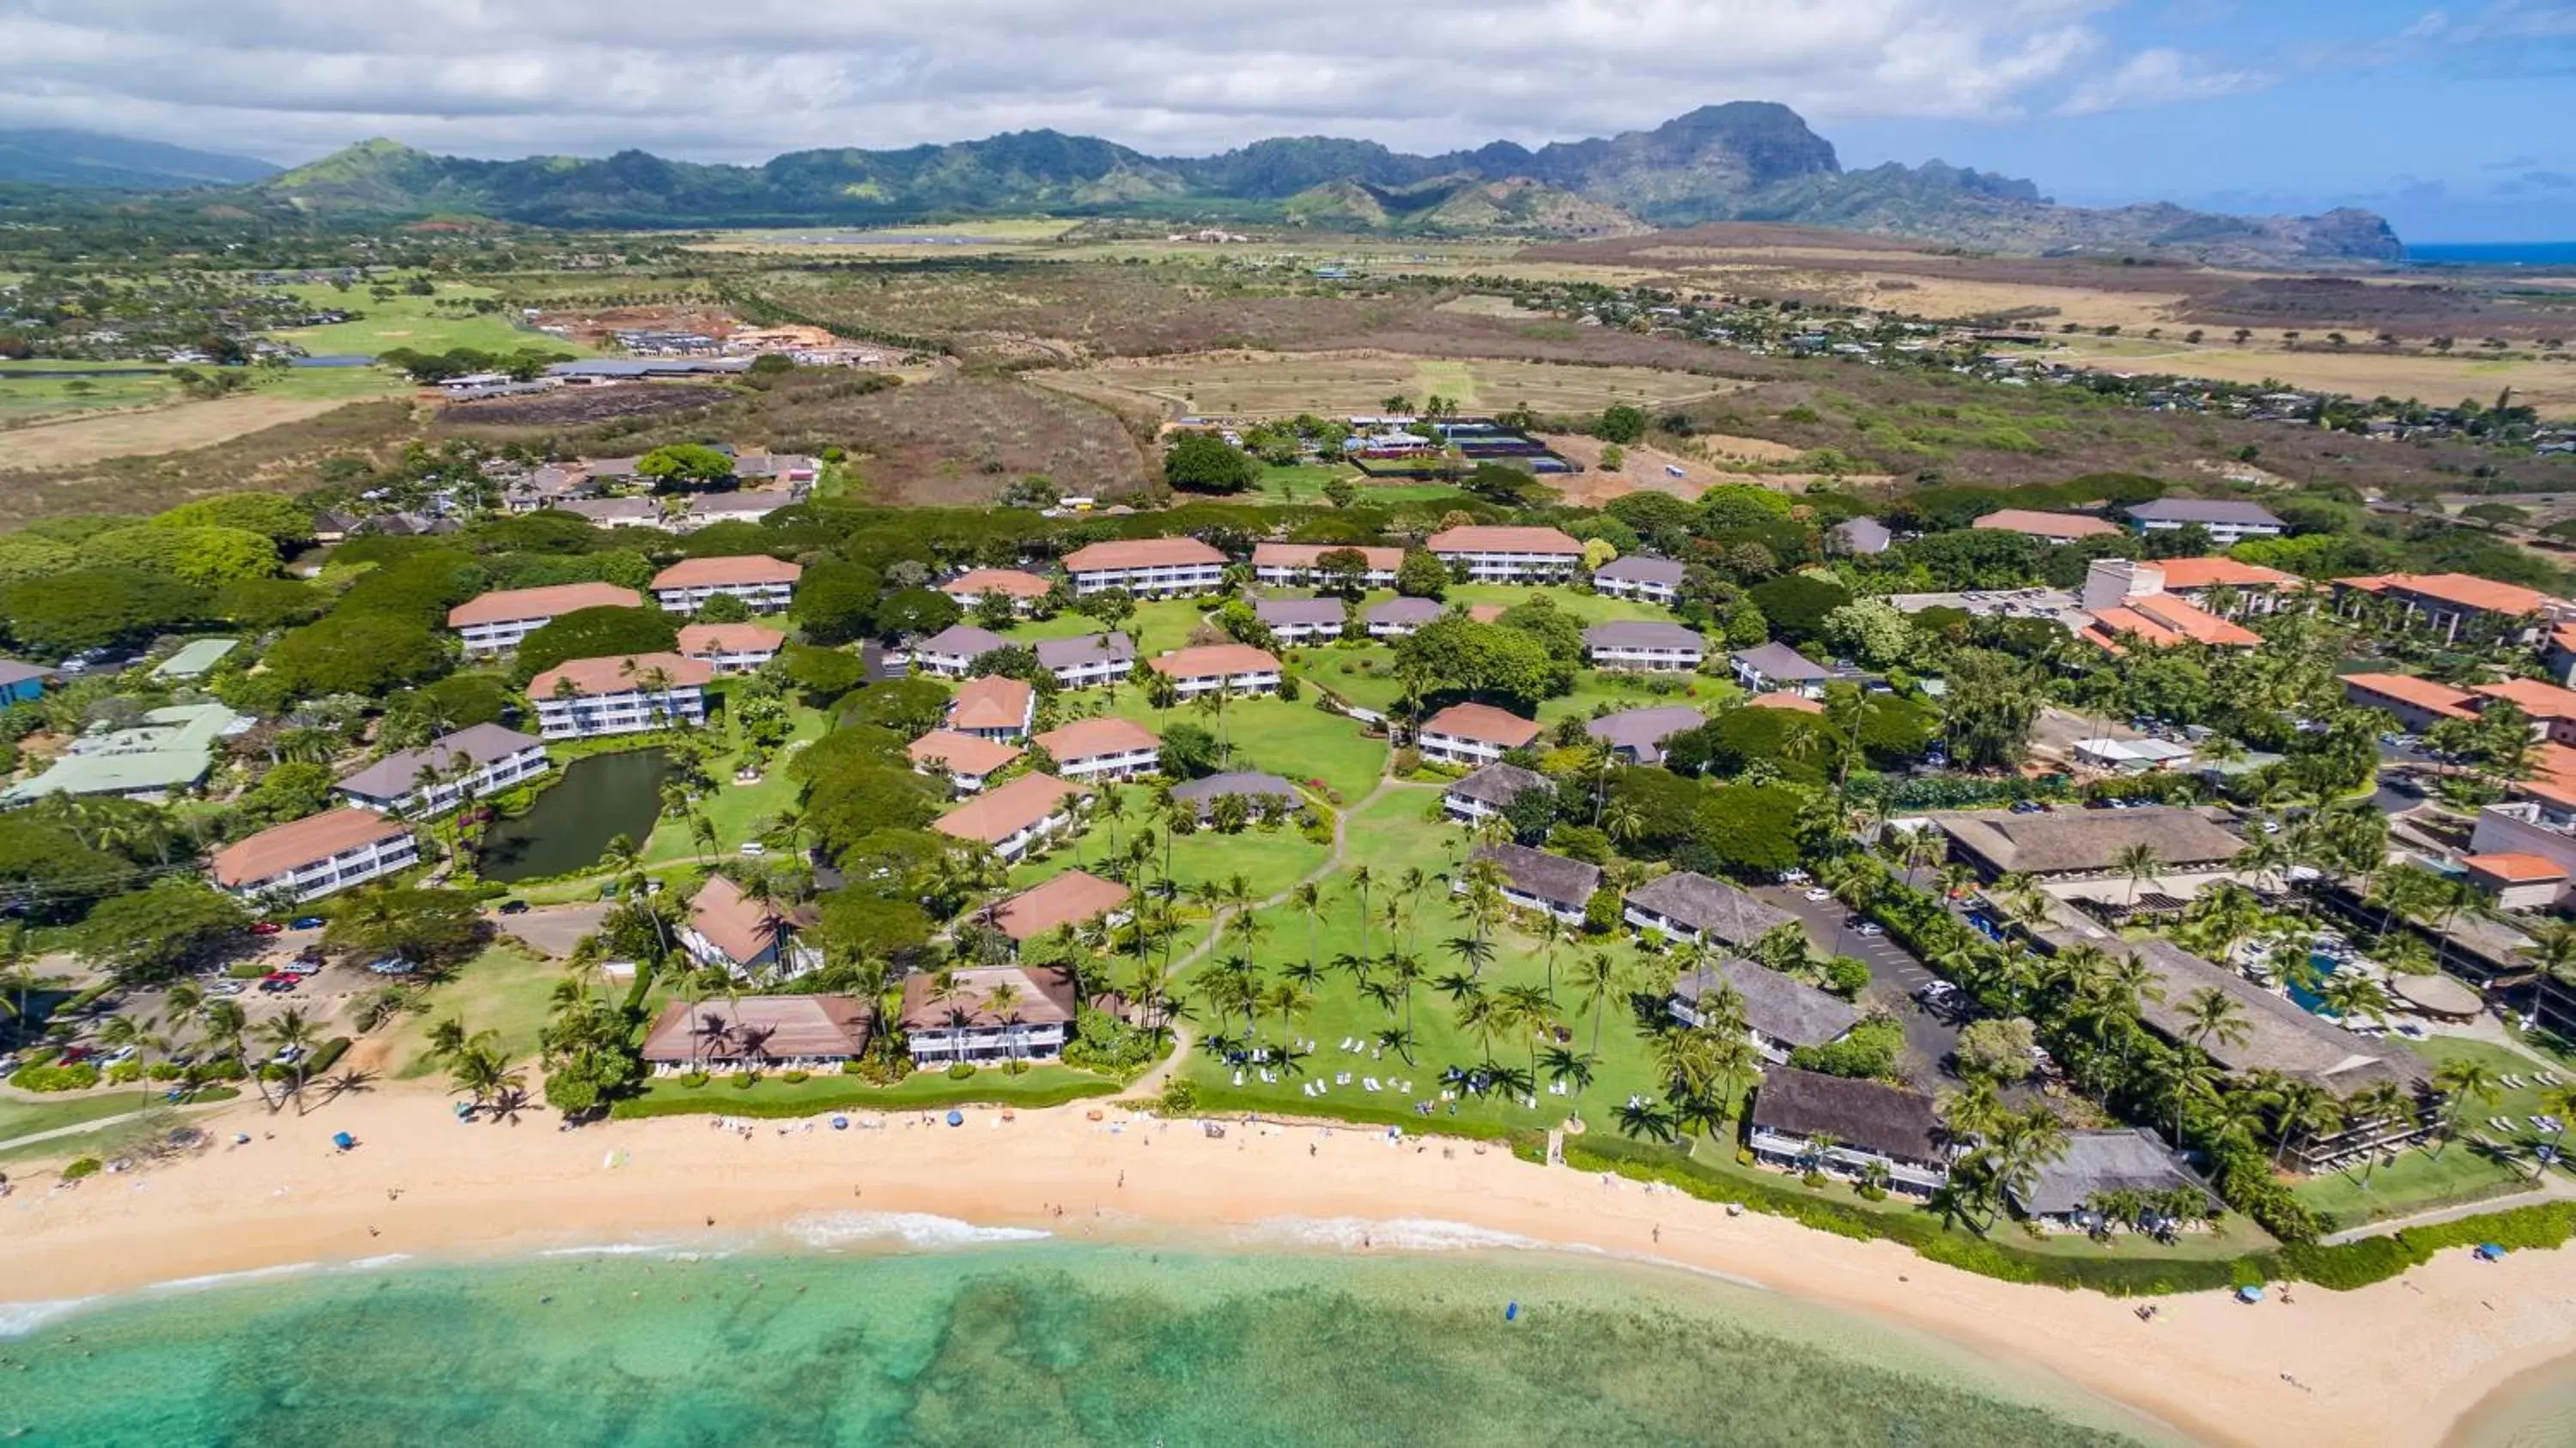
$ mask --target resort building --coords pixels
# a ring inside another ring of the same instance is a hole
[[[0,659],[0,705],[31,702],[42,697],[48,681],[55,677],[57,672],[54,668],[11,659]]]
[[[2529,678],[2515,677],[2472,687],[2470,707],[2483,714],[2497,704],[2510,702],[2531,719],[2534,737],[2563,745],[2576,744],[2576,691]]]
[[[1338,640],[1343,634],[1346,618],[1344,604],[1338,598],[1320,597],[1311,599],[1262,599],[1254,604],[1255,617],[1285,646],[1294,647]]]
[[[340,808],[259,831],[218,851],[211,860],[212,879],[218,887],[247,902],[273,896],[298,902],[309,901],[407,868],[418,862],[418,845],[411,827],[368,809]]]
[[[2116,654],[2131,640],[2161,647],[2189,643],[2220,647],[2256,648],[2264,642],[2259,635],[2165,590],[2165,573],[2159,565],[2123,559],[2095,559],[2089,565],[2081,600],[2090,617],[2081,636]]]
[[[2006,508],[1976,518],[1971,526],[1976,529],[2016,532],[2055,545],[2070,544],[2086,538],[2116,536],[2123,530],[2106,520],[2086,515]]]
[[[2467,855],[2459,860],[2467,879],[2501,911],[2542,912],[2554,909],[2567,893],[2570,874],[2568,866],[2557,859],[2539,853],[2499,852]]]
[[[425,748],[395,752],[341,778],[334,788],[349,804],[383,813],[397,812],[416,818],[438,816],[466,801],[507,790],[547,770],[550,761],[542,740],[489,722],[441,736]]]
[[[744,979],[764,981],[792,979],[820,967],[824,960],[822,951],[795,938],[798,931],[814,925],[817,916],[810,906],[766,905],[747,896],[735,881],[719,873],[710,875],[689,902],[687,917],[679,929],[680,943],[699,964],[719,968]]]
[[[1001,636],[983,628],[964,624],[952,626],[913,645],[910,651],[911,658],[921,672],[941,677],[962,678],[968,674],[974,660],[1010,644]]]
[[[1688,1027],[1698,1028],[1707,1018],[1702,1006],[1707,997],[1731,991],[1739,1002],[1748,1038],[1765,1060],[1775,1065],[1787,1062],[1792,1052],[1802,1047],[1824,1046],[1840,1039],[1859,1023],[1864,1013],[1850,1002],[1744,959],[1730,958],[1681,978],[1667,1006],[1672,1017]]]
[[[1392,588],[1405,550],[1395,547],[1314,544],[1262,543],[1255,546],[1251,561],[1254,583],[1275,586],[1309,586],[1328,578],[1319,561],[1327,554],[1356,553],[1361,560],[1364,586],[1370,590]]]
[[[1210,593],[1223,587],[1226,558],[1219,550],[1194,538],[1176,537],[1102,542],[1088,545],[1066,556],[1063,562],[1077,596],[1122,589],[1139,597],[1166,597]]]
[[[1829,552],[1849,556],[1871,556],[1886,552],[1893,544],[1893,533],[1875,518],[1863,516],[1848,519],[1827,530],[1825,543]]]
[[[1074,868],[984,909],[978,917],[1011,940],[1015,949],[1032,940],[1044,938],[1067,926],[1083,926],[1097,921],[1113,928],[1128,919],[1125,908],[1133,894],[1126,885]]]
[[[711,665],[672,653],[650,653],[631,656],[571,660],[538,675],[529,684],[529,695],[538,712],[541,734],[548,739],[605,736],[704,724],[705,710],[702,688],[714,677]]]
[[[2475,714],[2471,695],[2434,681],[2411,676],[2380,673],[2356,673],[2340,677],[2347,700],[2357,708],[2380,710],[2391,714],[2408,733],[2420,733],[2443,719],[2471,719]]]
[[[2124,511],[2141,533],[2172,532],[2195,526],[2205,530],[2214,545],[2223,549],[2250,539],[2281,536],[2288,528],[2284,521],[2258,505],[2241,501],[2183,498],[2162,498],[2129,506]]]
[[[759,524],[773,511],[788,505],[788,498],[776,492],[744,490],[730,493],[699,494],[690,497],[671,525],[678,531],[689,532],[722,523]]]
[[[2123,853],[2143,844],[2153,852],[2161,878],[2222,871],[2246,846],[2244,841],[2196,809],[2168,806],[2144,806],[2125,810],[2063,810],[2021,815],[2007,811],[1937,812],[1928,817],[1949,837],[1950,853],[1988,880],[2016,872],[2042,881],[2080,877],[2117,878]]]
[[[1059,1058],[1071,1037],[1076,1014],[1074,986],[1060,971],[988,966],[954,971],[944,995],[931,975],[917,971],[904,979],[899,1017],[915,1068],[938,1067],[957,1062],[1046,1061]]]
[[[1136,657],[1133,640],[1121,631],[1037,641],[1033,648],[1039,662],[1065,689],[1081,689],[1114,684],[1130,676]]]
[[[836,1072],[865,1055],[875,1027],[875,1005],[847,995],[787,995],[671,1001],[657,1017],[642,1046],[641,1057],[656,1075],[725,1074],[746,1070]]]
[[[1498,762],[1506,752],[1532,745],[1543,731],[1537,723],[1492,706],[1463,702],[1446,707],[1418,726],[1415,744],[1424,757],[1444,763],[1473,767]]]
[[[1628,891],[1624,898],[1623,920],[1641,931],[1650,930],[1679,941],[1696,942],[1706,938],[1742,951],[1778,925],[1795,923],[1796,916],[1761,901],[1732,885],[1691,871],[1673,871]]]
[[[1521,794],[1533,788],[1553,792],[1554,787],[1544,776],[1516,766],[1497,763],[1487,765],[1448,786],[1443,796],[1444,809],[1451,818],[1468,823],[1503,814]]]
[[[1582,924],[1592,895],[1599,889],[1603,871],[1598,866],[1516,844],[1480,845],[1470,857],[1471,861],[1490,861],[1500,869],[1502,899],[1516,908],[1544,913],[1570,924]],[[1465,870],[1452,877],[1452,894],[1463,894],[1471,887]]]
[[[1688,706],[1662,706],[1615,713],[1591,720],[1585,725],[1586,736],[1603,742],[1612,752],[1630,764],[1660,765],[1663,758],[1662,743],[1674,736],[1700,728],[1710,721],[1696,709]]]
[[[1082,802],[1094,793],[1088,785],[1034,772],[1018,777],[956,807],[934,821],[932,828],[952,838],[988,847],[1004,862],[1014,861],[1049,838],[1072,827]]]
[[[2150,1197],[2189,1192],[2214,1208],[2219,1204],[2203,1180],[2183,1165],[2153,1132],[2139,1129],[2072,1132],[2062,1153],[2041,1163],[2028,1184],[2006,1184],[2013,1207],[2026,1219],[2052,1229],[2091,1231],[2103,1224],[2097,1204],[2117,1192]]]
[[[651,584],[663,610],[694,615],[711,597],[728,596],[740,599],[755,613],[785,612],[802,571],[800,564],[764,555],[687,558],[658,573]]]
[[[1747,1146],[1764,1163],[1792,1171],[1815,1170],[1847,1178],[1862,1178],[1874,1169],[1885,1171],[1890,1189],[1928,1198],[1948,1181],[1949,1157],[1931,1099],[1870,1081],[1824,1075],[1777,1065],[1765,1073],[1748,1115]]]
[[[1022,570],[986,568],[971,570],[939,585],[940,591],[965,610],[974,611],[987,595],[998,594],[1010,600],[1016,613],[1029,614],[1048,594],[1052,586],[1046,578]]]
[[[1786,644],[1775,641],[1730,654],[1731,671],[1748,693],[1787,692],[1814,699],[1822,695],[1825,683],[1834,677],[1834,671],[1801,655]]]
[[[2152,571],[2162,591],[2200,608],[2229,618],[2275,612],[2286,593],[2307,587],[2306,581],[2289,573],[2220,556],[2140,561],[2133,566],[2143,573]]]
[[[1364,613],[1368,634],[1375,640],[1408,637],[1421,627],[1438,619],[1444,607],[1434,599],[1398,597],[1374,605]]]
[[[958,687],[948,709],[948,728],[959,733],[992,740],[1011,740],[1026,737],[1035,718],[1035,689],[1023,680],[1002,676],[984,676],[970,679]]]
[[[1249,817],[1297,810],[1301,801],[1293,784],[1276,774],[1253,772],[1231,772],[1202,777],[1174,786],[1170,792],[1175,800],[1195,805],[1201,821],[1210,818],[1219,799],[1234,798],[1244,801]]]
[[[966,734],[938,728],[909,743],[906,751],[917,773],[947,776],[952,792],[970,794],[984,789],[994,774],[1022,756],[1024,750],[1001,740]]]
[[[1173,679],[1183,700],[1218,691],[1236,694],[1266,694],[1276,692],[1280,683],[1281,663],[1270,653],[1241,643],[1189,647],[1167,653],[1150,660],[1151,669]]]
[[[1595,592],[1606,596],[1643,601],[1670,607],[1677,603],[1685,571],[1684,565],[1676,561],[1633,555],[1612,560],[1593,572],[1592,581]]]
[[[2532,589],[2465,574],[2396,574],[2333,580],[2334,602],[2339,615],[2357,616],[2374,598],[2395,609],[2413,626],[2424,628],[2448,642],[2457,641],[2464,629],[2491,631],[2499,640],[2526,641],[2537,636],[2541,624],[2567,615],[2570,605]]]
[[[691,623],[678,630],[678,649],[683,657],[704,662],[719,676],[752,672],[772,662],[783,647],[786,637],[783,631],[750,622],[727,623]]]
[[[591,607],[644,608],[644,598],[635,590],[605,583],[589,582],[487,592],[448,611],[448,626],[460,632],[467,655],[490,655],[512,650],[528,635],[560,615]]]
[[[1697,670],[1706,657],[1706,642],[1697,631],[1675,622],[1623,621],[1597,624],[1583,630],[1583,640],[1589,664],[1596,669],[1630,672],[1691,672]]]
[[[2555,905],[2565,893],[2568,878],[2576,873],[2576,819],[2536,798],[2491,803],[2480,808],[2472,825],[2467,857],[2461,861],[2472,879],[2507,908],[2544,909]]]
[[[1111,715],[1073,721],[1037,736],[1035,742],[1055,763],[1055,772],[1062,778],[1077,780],[1123,780],[1155,773],[1160,769],[1160,741],[1156,735],[1132,721]]]
[[[1481,583],[1560,583],[1572,580],[1582,561],[1582,544],[1558,529],[1541,527],[1466,525],[1431,534],[1425,546],[1456,575],[1462,571],[1467,581]]]
[[[218,741],[250,730],[256,722],[219,703],[167,706],[147,711],[138,723],[118,726],[102,722],[87,729],[37,777],[16,783],[0,794],[0,805],[16,806],[53,794],[118,797],[154,801],[199,786],[210,773]]]

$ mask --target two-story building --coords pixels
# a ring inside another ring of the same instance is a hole
[[[1709,722],[1706,716],[1690,706],[1670,705],[1616,712],[1586,722],[1585,732],[1629,764],[1654,765],[1662,763],[1664,742],[1673,736],[1701,728]]]
[[[1506,813],[1520,795],[1534,789],[1553,793],[1553,785],[1542,775],[1513,765],[1494,763],[1481,768],[1449,785],[1443,796],[1444,811],[1450,818],[1469,824]]]
[[[1516,844],[1479,845],[1470,861],[1489,861],[1499,869],[1501,897],[1513,907],[1547,914],[1570,924],[1580,924],[1603,875],[1599,866]],[[1452,878],[1452,893],[1464,894],[1474,887],[1463,869]]]
[[[1443,709],[1419,725],[1414,744],[1425,758],[1449,764],[1473,767],[1498,762],[1505,753],[1534,744],[1541,735],[1541,725],[1493,706],[1462,702]]]
[[[417,841],[410,826],[368,809],[340,808],[259,831],[216,852],[210,864],[215,885],[243,901],[275,897],[302,903],[403,870],[418,862]]]
[[[1064,557],[1064,565],[1077,597],[1121,589],[1139,597],[1175,597],[1213,592],[1223,587],[1226,558],[1219,550],[1192,537],[1176,537],[1092,543]]]
[[[797,1071],[835,1073],[866,1055],[876,1020],[874,1003],[846,995],[716,996],[705,1001],[673,1000],[658,1015],[640,1052],[643,1062],[658,1076],[755,1071]]]
[[[488,722],[450,733],[423,748],[394,752],[341,778],[334,788],[349,804],[383,813],[399,812],[417,818],[440,815],[467,800],[507,790],[543,772],[550,762],[542,740]]]
[[[1787,1062],[1795,1049],[1827,1045],[1844,1037],[1862,1018],[1863,1012],[1846,1000],[1744,959],[1729,959],[1683,976],[1668,1003],[1669,1014],[1686,1026],[1697,1028],[1717,1012],[1712,997],[1731,994],[1748,1038],[1765,1060],[1776,1065]]]
[[[2381,710],[2392,715],[2407,732],[2418,733],[2445,719],[2470,719],[2476,714],[2472,695],[2433,680],[2413,676],[2382,673],[2355,673],[2339,677],[2347,701],[2357,708]]]
[[[1037,641],[1033,648],[1039,662],[1065,689],[1083,689],[1113,684],[1130,677],[1136,657],[1133,640],[1121,631]]]
[[[1670,607],[1677,603],[1685,572],[1684,565],[1674,561],[1642,555],[1631,555],[1608,562],[1593,572],[1592,581],[1595,592],[1608,596],[1648,602]]]
[[[1035,692],[1031,685],[1019,679],[1002,676],[986,676],[969,679],[959,686],[949,704],[948,729],[971,736],[1004,741],[1026,737],[1035,718]]]
[[[950,810],[932,823],[935,830],[954,839],[984,846],[1004,861],[1013,861],[1074,825],[1083,802],[1095,793],[1089,785],[1032,772],[1008,781]]]
[[[1593,625],[1584,630],[1583,639],[1588,661],[1596,669],[1626,672],[1691,672],[1697,670],[1706,657],[1706,642],[1697,631],[1677,623],[1642,621],[1617,621]]]
[[[1822,697],[1825,684],[1835,676],[1833,670],[1802,655],[1786,644],[1775,641],[1735,652],[1729,657],[1733,674],[1749,694],[1784,692],[1810,698]]]
[[[953,793],[970,794],[984,789],[994,774],[1020,757],[1024,751],[1004,740],[961,733],[951,729],[936,729],[916,739],[906,747],[915,772],[946,778]]]
[[[1037,736],[1036,742],[1056,764],[1056,774],[1070,780],[1126,779],[1154,773],[1160,768],[1160,739],[1137,723],[1111,715],[1075,720]]]
[[[1393,588],[1404,550],[1394,547],[1317,544],[1261,543],[1256,545],[1251,560],[1254,582],[1270,586],[1310,586],[1326,578],[1319,561],[1327,554],[1351,553],[1359,556],[1363,586],[1370,590]]]
[[[1462,569],[1467,581],[1481,583],[1560,583],[1572,580],[1582,561],[1583,544],[1558,529],[1544,527],[1465,525],[1435,533],[1425,541],[1428,549],[1457,575]]]
[[[1151,669],[1174,680],[1181,698],[1189,699],[1213,692],[1249,695],[1276,693],[1282,675],[1280,661],[1268,652],[1244,644],[1219,644],[1188,647],[1166,653],[1150,660]]]
[[[704,724],[703,687],[714,677],[711,665],[673,653],[658,653],[570,660],[536,676],[529,684],[529,696],[538,713],[541,734],[548,739],[606,736]]]
[[[2357,616],[2374,598],[2397,610],[2409,625],[2422,627],[2448,642],[2457,641],[2464,631],[2486,632],[2503,641],[2530,641],[2546,623],[2571,613],[2571,606],[2536,590],[2469,574],[2400,574],[2334,579],[2334,604],[2340,616]]]
[[[1931,1098],[1870,1081],[1831,1076],[1777,1065],[1765,1073],[1749,1114],[1747,1144],[1759,1161],[1790,1171],[1814,1170],[1856,1180],[1874,1169],[1886,1172],[1889,1188],[1922,1198],[1937,1192],[1949,1179],[1950,1157]]]
[[[1408,637],[1421,627],[1438,619],[1443,611],[1442,604],[1430,598],[1397,597],[1372,606],[1364,614],[1367,631],[1373,639],[1390,639]]]
[[[643,608],[644,600],[636,590],[605,583],[587,582],[487,592],[448,611],[448,626],[459,632],[468,656],[497,654],[515,649],[526,636],[561,615],[592,607]]]
[[[662,609],[693,615],[712,597],[729,596],[740,599],[755,613],[779,613],[790,607],[794,588],[802,573],[800,564],[764,555],[687,558],[659,572],[651,584]]]
[[[979,967],[950,972],[944,992],[932,974],[917,972],[904,979],[900,1019],[915,1068],[942,1067],[958,1062],[1047,1061],[1059,1058],[1072,1035],[1076,1012],[1074,988],[1062,973],[1009,967]]]
[[[679,931],[680,943],[694,960],[747,980],[766,982],[797,978],[823,965],[822,950],[797,939],[798,933],[815,925],[818,916],[811,906],[760,902],[749,897],[740,886],[722,874],[711,874],[693,897]]]
[[[952,626],[914,644],[910,651],[912,662],[921,672],[940,677],[963,678],[970,672],[973,660],[1009,645],[1000,635],[979,627],[961,624]]]
[[[1342,637],[1345,623],[1345,610],[1341,600],[1329,596],[1309,599],[1262,599],[1254,605],[1256,618],[1271,631],[1281,644],[1293,647],[1333,641]]]
[[[986,596],[997,593],[1010,601],[1016,613],[1030,613],[1049,593],[1051,586],[1047,579],[1029,572],[1013,569],[981,568],[966,572],[939,585],[939,590],[966,611],[974,611]]]
[[[2223,549],[2253,538],[2277,537],[2286,532],[2287,523],[2255,503],[2241,501],[2166,497],[2131,505],[2123,511],[2142,534],[2177,531],[2196,526],[2205,530],[2214,545]]]
[[[683,657],[706,662],[717,676],[753,672],[773,661],[785,643],[784,631],[749,622],[729,623],[692,623],[679,629],[678,650]]]
[[[1675,871],[1633,888],[1624,897],[1623,920],[1640,931],[1651,931],[1689,944],[1706,938],[1742,951],[1772,929],[1797,921],[1791,913],[1767,904],[1730,884],[1692,871]]]

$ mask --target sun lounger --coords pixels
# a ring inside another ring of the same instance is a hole
[[[1232,1084],[1239,1087],[1244,1084],[1245,1076],[1245,1071],[1238,1069],[1232,1073]]]
[[[1381,1088],[1381,1084],[1377,1077],[1364,1078],[1362,1083],[1365,1089],[1371,1092],[1378,1092]]]
[[[2493,1128],[2500,1131],[2510,1131],[2514,1129],[2512,1121],[2508,1118],[2499,1115],[2490,1117],[2488,1123]]]

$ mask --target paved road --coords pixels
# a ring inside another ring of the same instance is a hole
[[[595,901],[562,905],[539,906],[514,916],[494,914],[490,917],[499,932],[516,938],[537,952],[558,959],[568,958],[580,938],[595,931],[614,902]]]
[[[1922,962],[1887,936],[1863,937],[1847,923],[1852,915],[1839,901],[1809,902],[1800,888],[1767,886],[1754,890],[1758,898],[1798,916],[1814,946],[1828,953],[1854,956],[1868,964],[1873,979],[1865,1000],[1894,1014],[1904,1028],[1908,1050],[1903,1072],[1920,1090],[1933,1091],[1958,1084],[1942,1069],[1956,1045],[1959,1025],[1927,1012],[1913,997],[1913,992],[1937,977]]]

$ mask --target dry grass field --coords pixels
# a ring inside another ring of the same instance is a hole
[[[413,406],[407,399],[319,405],[328,410],[313,414],[310,401],[256,396],[184,405],[190,409],[253,406],[229,415],[222,438],[173,445],[187,448],[145,456],[136,450],[131,424],[165,417],[184,410],[94,421],[127,424],[128,447],[77,461],[34,465],[10,443],[47,429],[12,432],[0,447],[0,529],[51,516],[108,511],[146,515],[206,493],[263,489],[293,493],[317,485],[316,465],[334,454],[357,454],[389,462],[417,432]],[[234,425],[255,416],[268,419],[255,430],[230,431]]]
[[[1367,351],[1293,354],[1230,352],[1173,358],[1115,360],[1079,370],[1034,373],[1031,380],[1124,409],[1140,403],[1160,408],[1169,416],[1197,414],[1232,416],[1351,415],[1377,412],[1391,394],[1420,399],[1435,394],[1454,400],[1467,412],[1491,411],[1522,404],[1551,413],[1595,412],[1620,402],[1656,409],[1709,397],[1727,389],[1711,379],[1640,367],[1581,366],[1498,359],[1430,359]]]
[[[254,394],[32,424],[8,431],[0,440],[0,465],[12,469],[49,469],[79,467],[116,458],[149,456],[206,447],[274,427],[320,416],[343,405],[340,400]]]
[[[2329,390],[2362,397],[2389,396],[2446,405],[2471,396],[2487,403],[2508,386],[2518,401],[2539,408],[2545,416],[2576,415],[2576,360],[2488,359],[2467,348],[2448,355],[2358,347],[2343,351],[2304,345],[2294,351],[2277,347],[2189,346],[2168,341],[2072,336],[2059,339],[2062,357],[2116,372],[2166,373],[2242,383],[2277,379],[2294,387]]]

